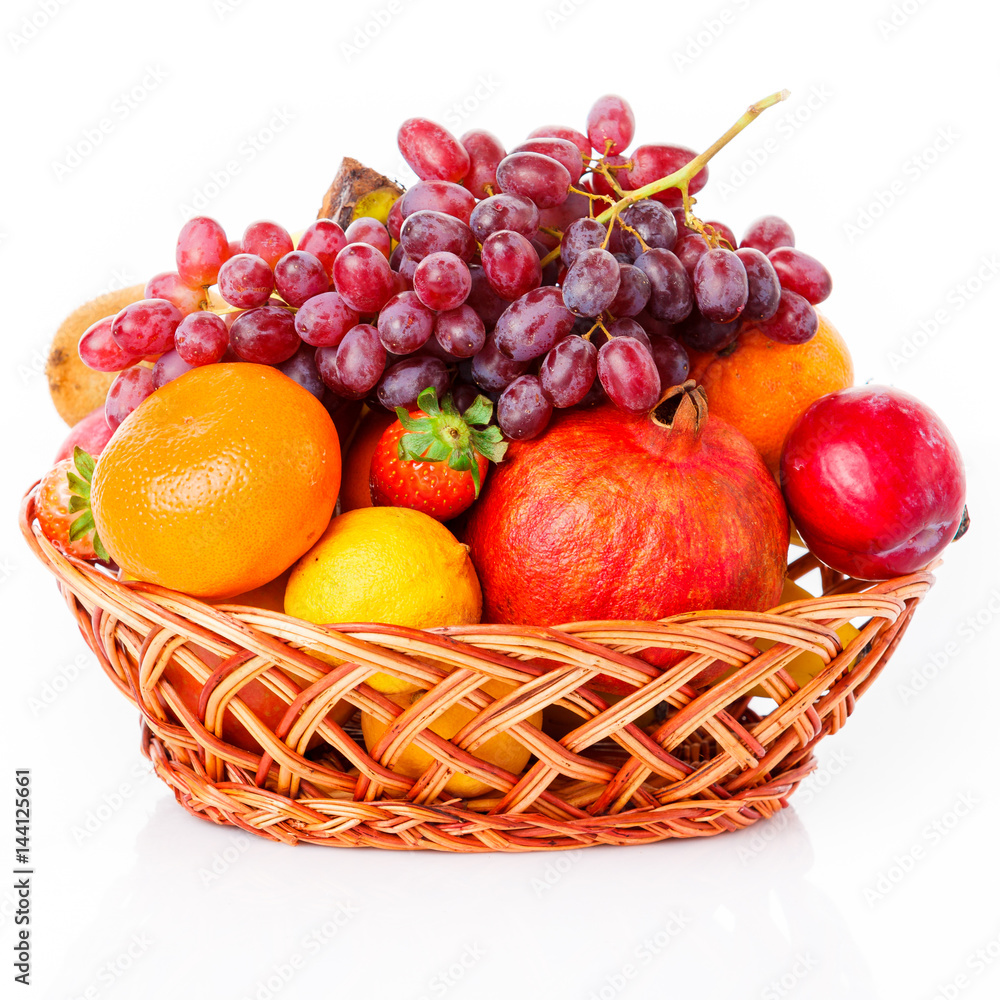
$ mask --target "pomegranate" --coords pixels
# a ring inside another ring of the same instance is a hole
[[[679,387],[652,413],[628,417],[611,405],[562,413],[539,438],[513,444],[470,511],[464,535],[484,592],[483,621],[544,626],[584,620],[651,620],[693,610],[714,609],[766,610],[778,603],[787,566],[788,520],[781,494],[756,450],[736,429],[708,413],[705,392],[690,381]],[[663,667],[676,662],[682,655],[670,650],[648,650],[644,658]],[[615,693],[625,690],[617,680],[601,675],[593,687]],[[659,419],[674,407],[669,424]]]

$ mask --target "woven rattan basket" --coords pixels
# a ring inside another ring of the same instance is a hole
[[[464,852],[571,849],[598,844],[640,844],[740,829],[779,810],[814,765],[813,750],[822,736],[839,730],[887,661],[933,579],[929,570],[877,584],[863,584],[824,572],[824,596],[784,605],[770,613],[701,611],[656,622],[608,621],[539,628],[481,625],[422,631],[369,623],[320,626],[252,607],[217,607],[152,585],[119,582],[98,567],[67,558],[46,540],[34,524],[34,494],[29,490],[21,509],[21,528],[32,550],[54,575],[84,638],[117,688],[137,705],[142,719],[142,749],[182,805],[195,815],[282,842]],[[470,753],[501,730],[524,744],[533,756],[524,773],[512,775]],[[258,676],[289,708],[271,732],[240,701],[241,687]],[[406,712],[365,682],[382,670],[430,690]],[[332,707],[343,702],[393,724],[369,755],[354,720],[333,722]],[[162,673],[171,659],[204,684],[197,712],[188,709]],[[387,766],[412,739],[437,760],[417,779],[400,776]],[[456,702],[476,711],[473,720],[449,741],[429,731],[430,723]],[[551,705],[572,712],[574,728],[557,740],[525,720]],[[494,786],[496,793],[474,801],[450,798],[442,789],[456,771]],[[801,689],[783,668],[804,648],[818,654],[828,665]],[[252,754],[220,739],[226,704],[264,750]],[[616,704],[586,686],[599,672],[619,678],[635,690]],[[664,671],[634,655],[651,645],[684,651],[682,662]],[[843,649],[835,629],[849,620],[866,619],[858,636]],[[496,701],[479,689],[490,678],[514,683],[513,692]],[[794,561],[788,574],[796,579],[819,565],[809,553]],[[777,641],[766,653],[753,646],[758,637]],[[333,667],[305,649],[345,662]],[[773,701],[750,697],[760,684]]]

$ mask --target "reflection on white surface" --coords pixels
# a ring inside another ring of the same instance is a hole
[[[838,906],[807,877],[814,858],[808,835],[793,808],[737,834],[629,848],[591,848],[565,853],[514,855],[454,855],[279,845],[192,818],[158,785],[144,791],[92,850],[117,855],[108,880],[83,864],[79,889],[95,904],[90,918],[66,935],[52,995],[78,997],[118,996],[167,997],[189,992],[196,969],[199,995],[249,1000],[316,995],[336,982],[336,995],[505,997],[515,972],[519,995],[609,1000],[620,994],[638,998],[672,996],[671,983],[692,986],[710,975],[713,995],[814,998],[875,998],[870,972]]]

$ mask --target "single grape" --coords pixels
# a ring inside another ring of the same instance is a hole
[[[156,362],[152,370],[154,391],[158,389],[196,367],[185,361],[175,349],[163,354]]]
[[[421,180],[437,179],[460,183],[471,167],[470,155],[458,140],[444,127],[424,118],[410,118],[403,122],[397,133],[397,145],[404,159]]]
[[[467,409],[473,404],[477,396],[480,394],[478,389],[475,385],[467,383],[458,383],[452,386],[451,394],[454,403],[459,412],[464,414]]]
[[[619,264],[608,250],[597,248],[586,250],[579,254],[569,269],[562,286],[564,305],[577,315],[595,317],[608,308],[617,294],[620,285]]]
[[[212,218],[196,217],[184,224],[178,237],[176,248],[177,271],[182,281],[189,286],[208,286],[216,281],[220,266],[229,256],[229,241],[222,226]]]
[[[411,258],[407,255],[399,243],[392,253],[397,256],[395,258],[394,267],[398,276],[407,286],[404,290],[412,290],[413,277],[418,261]]]
[[[471,287],[466,303],[475,311],[482,321],[486,330],[492,330],[501,315],[511,303],[498,295],[489,282],[481,265],[470,265]]]
[[[207,307],[207,296],[204,286],[193,287],[184,283],[177,272],[162,272],[149,279],[145,286],[143,297],[149,299],[165,299],[172,302],[184,316]]]
[[[296,332],[305,343],[316,347],[325,346],[335,346],[340,343],[347,331],[358,323],[359,313],[346,304],[338,292],[326,292],[310,299],[296,311],[294,323]]]
[[[454,309],[438,313],[434,321],[434,337],[442,349],[455,358],[468,358],[473,356],[483,347],[486,337],[486,332],[483,320],[468,301]]]
[[[123,350],[114,339],[112,335],[112,327],[115,317],[109,316],[97,321],[86,330],[78,343],[78,353],[84,364],[93,370],[104,372],[118,372],[130,367],[142,360],[143,355],[137,355]]]
[[[386,226],[392,240],[398,242],[400,231],[404,217],[402,210],[402,204],[403,196],[399,196],[393,203],[387,215]],[[438,182],[441,183],[451,183],[449,182]],[[416,182],[419,184],[424,182]]]
[[[110,386],[105,401],[105,418],[109,426],[113,431],[147,398],[155,391],[152,369],[137,365],[124,369]]]
[[[708,251],[709,246],[700,234],[693,233],[678,239],[672,251],[682,263],[689,278],[693,278],[694,271],[700,258]]]
[[[111,336],[124,353],[139,357],[162,353],[171,349],[175,332],[183,317],[179,309],[171,302],[161,299],[143,299],[124,307],[114,318],[111,329]]]
[[[630,186],[634,190],[673,173],[685,165],[697,155],[694,151],[682,146],[651,144],[637,147],[630,155],[632,166],[628,171]],[[682,203],[682,197],[679,190],[673,188],[656,194],[650,197],[670,207],[679,207]],[[689,186],[689,194],[694,195],[703,188],[708,178],[708,166],[699,171],[691,180]]]
[[[393,410],[399,405],[410,411],[416,408],[417,398],[422,391],[429,387],[435,388],[439,398],[445,394],[451,381],[451,376],[445,363],[436,357],[420,356],[405,359],[394,364],[386,369],[377,386],[377,397],[380,404],[388,410]]]
[[[548,424],[552,414],[553,405],[543,392],[539,379],[533,375],[522,375],[517,378],[504,389],[497,403],[497,421],[505,436],[514,440],[526,440],[537,436]]]
[[[518,362],[526,362],[547,352],[557,342],[570,333],[575,321],[575,316],[564,304],[562,290],[551,287],[542,287],[530,291],[513,302],[500,317],[495,327],[495,340],[498,350],[507,357]]]
[[[623,153],[633,140],[635,124],[634,115],[628,101],[617,95],[605,95],[598,99],[587,114],[587,133],[591,146],[599,155]]]
[[[760,251],[746,246],[735,251],[746,269],[748,285],[748,296],[747,303],[742,315],[746,320],[760,320],[772,318],[778,307],[781,289],[777,273],[767,257]]]
[[[829,296],[832,290],[832,278],[826,267],[819,260],[792,247],[778,247],[768,253],[768,258],[777,274],[781,286],[800,295],[813,305],[819,304]]]
[[[274,290],[274,274],[270,266],[261,258],[255,255],[241,253],[232,257],[223,264],[218,277],[219,293],[226,302],[239,308],[252,308],[266,304]]]
[[[689,315],[694,305],[694,296],[691,282],[681,261],[670,251],[659,248],[653,248],[637,257],[634,265],[644,272],[650,283],[650,298],[646,308],[654,318],[676,324]]]
[[[705,253],[696,265],[692,283],[698,308],[707,319],[719,323],[727,323],[735,319],[742,313],[748,298],[748,281],[746,271],[740,258],[732,251],[717,247]]]
[[[742,319],[738,318],[728,322],[716,322],[709,319],[696,310],[681,324],[676,327],[677,337],[690,349],[702,352],[712,352],[724,349],[736,340],[742,325]]]
[[[442,213],[454,217],[467,224],[476,205],[476,200],[472,193],[461,184],[440,180],[426,180],[417,182],[407,189],[396,203],[399,207],[400,216],[399,221],[400,227],[405,218],[417,211],[428,210]],[[398,240],[398,231],[393,237]]]
[[[675,338],[667,336],[651,338],[650,347],[651,354],[660,377],[661,389],[682,384],[687,379],[690,369],[689,357],[684,347]]]
[[[292,357],[276,365],[277,369],[304,388],[319,400],[323,399],[325,385],[317,370],[314,359],[316,349],[306,344],[301,344]]]
[[[555,407],[564,408],[576,405],[587,395],[597,375],[597,349],[593,344],[579,336],[572,335],[564,338],[554,345],[543,358],[539,370],[539,379],[543,391]]]
[[[501,161],[497,169],[497,183],[502,192],[520,194],[530,199],[541,209],[560,205],[566,200],[571,182],[570,172],[559,162],[544,154],[528,152],[510,154]]]
[[[442,311],[453,309],[462,304],[467,297],[471,288],[471,276],[468,266],[460,257],[448,252],[437,252],[429,255],[419,262],[415,269],[413,278],[414,290],[422,303],[431,309]]]
[[[533,238],[537,233],[540,220],[539,210],[531,200],[514,194],[497,194],[480,201],[472,211],[469,220],[469,225],[478,240],[483,241],[493,233],[502,230],[512,230],[529,239]]]
[[[329,345],[325,345],[316,348],[313,359],[317,372],[329,392],[339,399],[348,399],[350,395],[348,391],[343,385],[336,373],[336,358],[338,347]]]
[[[396,291],[396,279],[384,255],[376,248],[364,243],[346,245],[338,254],[334,262],[333,277],[335,289],[349,307],[362,314],[375,314]]]
[[[470,169],[461,183],[476,198],[486,198],[496,191],[496,168],[506,154],[503,145],[495,135],[483,129],[473,129],[461,136],[459,141],[470,156]]]
[[[616,317],[633,317],[637,315],[645,308],[650,296],[650,283],[644,272],[632,264],[619,262],[619,288],[615,297],[607,308],[610,313]]]
[[[770,319],[757,322],[755,326],[764,334],[772,339],[784,344],[802,344],[811,339],[818,331],[818,317],[811,303],[796,292],[782,288],[778,309]]]
[[[453,254],[466,261],[471,261],[477,249],[475,236],[469,226],[452,216],[439,212],[420,210],[405,217],[400,233],[400,243],[408,256],[418,261],[433,253],[446,252]]]
[[[637,340],[652,352],[651,339],[641,325],[633,318],[624,317],[607,324],[605,328],[610,337],[630,337]]]
[[[381,342],[386,350],[398,355],[409,355],[424,345],[434,332],[435,318],[434,313],[421,303],[417,295],[411,291],[406,291],[391,298],[381,309],[377,321],[377,327]]]
[[[391,250],[391,242],[390,235],[385,226],[378,219],[364,216],[353,220],[345,232],[346,243],[365,243],[376,247],[388,260]]]
[[[621,213],[620,219],[629,229],[617,227],[624,250],[634,258],[644,252],[644,248],[635,234],[645,242],[647,248],[657,247],[671,251],[677,240],[677,227],[673,214],[661,203],[648,199],[643,199],[630,206]]]
[[[552,137],[530,139],[514,148],[510,153],[531,152],[546,155],[560,162],[569,172],[571,183],[575,184],[579,181],[584,169],[584,160],[577,146],[570,140]]]
[[[775,215],[765,215],[752,222],[746,232],[740,246],[759,250],[766,255],[772,250],[778,247],[794,247],[795,241],[793,230],[785,220]]]
[[[307,251],[295,250],[285,255],[274,266],[274,281],[276,290],[287,303],[296,308],[301,306],[313,297],[330,291],[330,279],[322,262],[315,256]]]
[[[290,358],[297,350],[301,341],[296,332],[293,314],[285,307],[268,305],[246,311],[238,316],[230,329],[230,343],[233,350],[243,361],[268,365],[275,365]]]
[[[569,127],[557,125],[547,125],[535,129],[530,132],[528,138],[557,138],[569,140],[575,144],[583,157],[590,157],[592,150],[591,144],[587,136],[575,129]]]
[[[375,387],[382,376],[387,360],[386,352],[379,338],[377,328],[368,324],[359,324],[350,330],[337,348],[334,363],[335,372],[348,398],[362,399]]]
[[[567,267],[571,267],[579,255],[584,251],[602,247],[608,232],[604,225],[591,218],[582,218],[573,222],[565,229],[560,244],[560,258]]]
[[[651,353],[639,340],[629,337],[617,337],[608,341],[599,349],[597,363],[598,377],[605,392],[618,408],[633,413],[647,412],[655,406],[661,391],[659,375]]]
[[[184,317],[177,328],[174,338],[175,350],[184,362],[193,367],[220,362],[229,346],[229,331],[222,317],[210,312],[200,311]]]
[[[529,365],[529,361],[516,361],[501,353],[497,346],[495,332],[487,335],[483,348],[471,359],[470,374],[474,382],[487,394],[500,392],[516,378],[525,373]]]
[[[328,276],[332,277],[333,262],[340,251],[348,242],[343,230],[337,223],[330,219],[319,219],[311,224],[303,233],[298,242],[296,249],[311,253],[322,262],[327,272]]]
[[[481,252],[482,267],[489,282],[498,295],[507,300],[514,300],[541,284],[542,271],[538,255],[529,240],[519,233],[509,230],[500,230],[489,235],[483,242]]]
[[[263,220],[250,224],[244,232],[240,243],[241,252],[260,256],[272,269],[279,259],[294,249],[293,242],[287,230],[275,222]]]

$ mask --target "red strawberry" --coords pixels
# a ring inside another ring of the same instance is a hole
[[[420,409],[408,413],[401,406],[396,409],[398,419],[385,430],[375,448],[370,466],[370,488],[374,506],[401,506],[422,511],[441,521],[446,521],[465,511],[477,497],[491,461],[500,461],[507,447],[497,426],[487,426],[492,415],[492,402],[479,395],[461,415],[448,395],[439,405],[435,388],[422,391],[417,400]]]
[[[36,498],[36,515],[43,535],[65,554],[92,561],[96,560],[109,561],[109,556],[97,536],[90,504],[90,482],[94,467],[94,458],[76,446],[73,456],[60,461],[44,476],[39,485]]]

